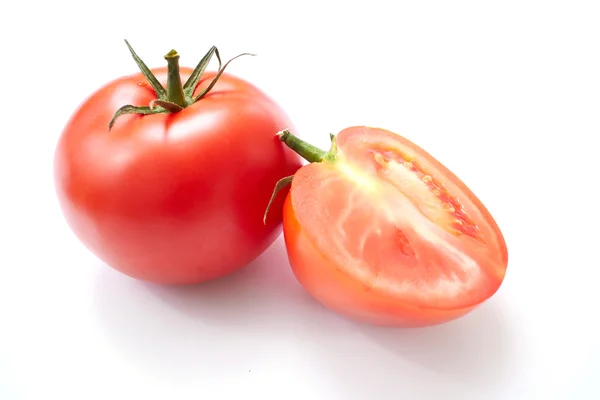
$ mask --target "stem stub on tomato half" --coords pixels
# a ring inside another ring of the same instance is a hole
[[[279,140],[286,144],[289,148],[293,150],[302,157],[311,163],[318,162],[334,162],[337,152],[336,136],[334,134],[330,134],[331,146],[329,151],[323,150],[299,138],[286,129],[277,133]],[[268,213],[274,200],[282,189],[291,184],[293,180],[293,175],[279,180],[276,184],[264,214],[263,223],[266,224]]]

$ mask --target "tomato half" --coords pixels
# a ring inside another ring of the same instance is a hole
[[[351,127],[340,132],[334,142],[337,146],[320,161],[303,166],[294,176],[284,209],[284,235],[291,266],[298,280],[312,296],[329,308],[360,321],[380,325],[413,327],[439,324],[456,318],[470,311],[489,298],[498,290],[504,278],[508,261],[507,249],[502,233],[487,209],[461,180],[424,150],[401,136],[383,129],[364,127]],[[281,137],[291,147],[303,147],[296,137]]]
[[[161,112],[151,115],[124,114],[117,118],[109,132],[109,124],[118,108],[125,105],[146,106],[157,100],[157,92],[141,72],[112,81],[91,95],[72,116],[61,135],[55,152],[55,181],[59,202],[67,222],[80,240],[106,264],[134,278],[162,284],[190,284],[220,277],[244,266],[261,254],[281,232],[281,213],[283,201],[278,203],[279,213],[274,212],[264,225],[262,217],[274,184],[281,177],[295,172],[301,165],[300,157],[280,143],[273,134],[293,124],[281,108],[263,92],[248,82],[219,70],[219,80],[205,96],[177,112]],[[202,74],[191,96],[202,93],[217,75],[216,71]],[[169,86],[169,67],[150,70],[160,84]],[[176,69],[183,81],[193,73],[190,68]]]

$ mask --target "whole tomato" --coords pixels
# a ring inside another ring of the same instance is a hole
[[[263,252],[281,232],[282,201],[273,205],[277,209],[264,225],[262,217],[273,187],[281,177],[294,173],[301,165],[301,158],[280,143],[275,134],[293,123],[279,106],[263,92],[248,82],[223,72],[228,63],[222,66],[217,48],[213,47],[195,68],[179,68],[177,52],[171,51],[165,57],[169,67],[150,70],[126,43],[141,72],[114,80],[92,94],[72,115],[60,137],[55,151],[55,184],[60,206],[68,224],[84,245],[108,265],[134,278],[161,284],[190,284],[221,277],[246,265]],[[219,71],[204,73],[213,55],[218,57]]]

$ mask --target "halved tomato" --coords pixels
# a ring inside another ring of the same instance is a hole
[[[427,152],[408,140],[387,130],[367,127],[350,127],[332,137],[332,149],[328,152],[314,148],[286,131],[280,133],[280,139],[312,163],[302,167],[294,176],[284,209],[284,235],[290,263],[296,277],[309,293],[330,309],[363,322],[381,325],[413,327],[439,324],[462,316],[488,299],[498,290],[504,278],[508,261],[507,247],[500,229],[485,206],[462,181]]]

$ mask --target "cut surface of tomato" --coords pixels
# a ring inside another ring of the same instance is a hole
[[[411,319],[418,325],[440,322],[449,318],[444,311],[461,310],[465,312],[486,300],[497,291],[504,277],[507,264],[507,249],[500,230],[488,211],[468,188],[452,173],[422,149],[398,135],[382,129],[363,127],[354,127],[341,131],[336,138],[337,150],[333,159],[309,164],[300,169],[294,176],[284,219],[284,230],[292,267],[301,283],[322,302],[338,311],[372,321],[384,319],[386,324],[400,321],[406,326],[407,307],[411,309]],[[352,287],[332,284],[325,276],[325,268],[336,272],[339,280],[351,280],[356,284]],[[370,302],[367,296],[377,296],[385,299],[386,307]],[[418,310],[441,311],[431,313],[429,318],[420,318]],[[312,246],[312,250],[298,248],[301,243]]]

